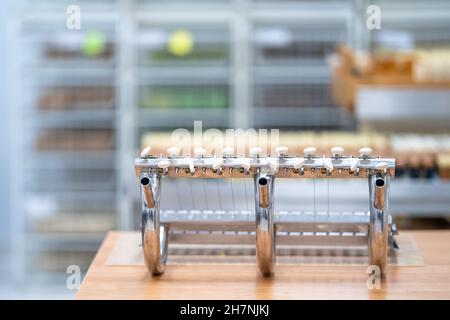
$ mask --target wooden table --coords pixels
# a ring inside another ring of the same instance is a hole
[[[76,297],[78,299],[450,299],[450,231],[421,231],[405,232],[401,234],[412,234],[425,263],[425,266],[405,267],[391,266],[388,275],[381,288],[369,290],[366,284],[367,277],[366,266],[360,265],[321,266],[305,265],[278,265],[274,278],[264,278],[258,274],[256,265],[223,264],[211,265],[192,264],[170,265],[163,276],[151,277],[143,265],[123,266],[105,265],[110,253],[121,232],[110,232],[105,239],[86,276]]]

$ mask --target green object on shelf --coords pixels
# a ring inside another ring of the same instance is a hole
[[[84,54],[85,55],[89,57],[96,57],[103,53],[105,49],[105,39],[104,34],[98,31],[91,31],[89,32],[88,32],[84,40],[83,47],[82,49]]]
[[[208,87],[155,87],[145,90],[141,97],[141,105],[143,108],[162,109],[168,108],[175,109],[190,109],[197,108],[214,109],[227,108],[229,104],[228,89],[225,87],[217,87],[212,88]]]

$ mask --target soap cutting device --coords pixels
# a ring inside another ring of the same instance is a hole
[[[208,155],[204,148],[195,148],[193,157],[180,155],[180,149],[175,147],[169,148],[166,155],[152,155],[150,147],[146,147],[135,161],[135,171],[139,180],[142,198],[142,217],[141,221],[142,243],[145,263],[149,271],[154,275],[162,274],[166,267],[169,241],[192,243],[216,243],[225,241],[231,243],[247,243],[256,240],[256,260],[260,271],[265,277],[275,273],[277,244],[328,245],[355,245],[368,244],[368,264],[378,266],[383,276],[386,272],[389,252],[396,248],[394,237],[397,231],[388,210],[389,184],[395,173],[395,159],[373,156],[370,147],[360,148],[358,157],[344,155],[344,149],[340,147],[332,147],[330,156],[318,156],[315,147],[304,148],[303,155],[289,155],[287,147],[277,147],[275,156],[263,155],[260,147],[251,148],[246,156],[234,156],[234,148],[224,148],[219,156]],[[368,212],[322,213],[297,211],[276,211],[274,197],[276,179],[304,179],[306,178],[367,178],[369,186]],[[161,192],[164,179],[180,179],[178,178],[197,179],[251,179],[254,186],[254,209],[245,211],[205,210],[160,210]]]

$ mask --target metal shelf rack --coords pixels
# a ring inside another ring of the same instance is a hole
[[[118,147],[117,141],[121,129],[117,126],[118,100],[117,79],[118,60],[118,24],[115,18],[115,1],[105,1],[87,4],[89,13],[83,21],[83,29],[73,31],[66,28],[66,4],[41,1],[32,4],[25,2],[17,11],[14,23],[14,50],[21,53],[14,57],[15,91],[12,95],[15,105],[14,122],[17,131],[13,142],[15,159],[12,164],[15,175],[13,186],[13,233],[12,268],[17,285],[32,282],[63,288],[65,283],[60,280],[66,276],[66,268],[71,264],[77,264],[85,273],[106,231],[118,227],[118,214],[117,205],[119,176],[116,172]],[[94,53],[90,53],[87,41],[93,41]],[[96,45],[101,47],[96,53]]]

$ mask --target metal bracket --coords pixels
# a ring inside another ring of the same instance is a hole
[[[273,274],[275,268],[276,258],[276,250],[275,237],[276,235],[274,223],[274,176],[263,173],[255,175],[254,181],[255,187],[255,207],[256,229],[256,253],[258,266],[261,273],[265,276],[269,276]]]
[[[388,222],[388,196],[390,176],[383,173],[369,175],[369,188],[370,210],[369,237],[369,265],[377,265],[380,269],[382,275],[385,275],[387,270],[389,229]]]

